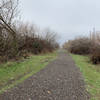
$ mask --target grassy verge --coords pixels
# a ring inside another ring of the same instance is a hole
[[[31,76],[35,73],[39,71],[45,67],[48,63],[56,58],[57,54],[56,52],[52,53],[51,53],[43,55],[37,55],[39,56],[34,55],[32,56],[28,59],[24,59],[23,61],[17,62],[8,62],[4,64],[1,64],[0,67],[0,93],[1,93],[14,86],[18,84],[19,83],[20,83],[26,79]]]
[[[100,65],[95,65],[91,64],[88,57],[87,56],[83,56],[71,54],[73,59],[74,59],[74,60],[76,64],[80,69],[83,74],[84,77],[87,84],[87,89],[90,93],[92,96],[91,100],[100,100]]]

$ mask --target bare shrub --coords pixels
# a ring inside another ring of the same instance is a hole
[[[47,52],[51,52],[56,48],[57,48],[58,45],[57,42],[53,42],[57,40],[56,39],[54,36],[55,34],[51,31],[49,31],[49,36],[47,40],[47,35],[45,36],[46,35],[41,36],[40,34],[37,34],[38,28],[37,27],[33,25],[27,24],[23,23],[25,24],[22,23],[18,29],[17,28],[19,35],[19,41],[21,41],[17,43],[19,43],[19,48],[20,46],[19,50],[25,50],[32,53],[37,54],[45,52],[49,51]]]
[[[99,44],[95,44],[93,48],[92,46],[91,57],[90,58],[93,64],[100,64],[100,45]]]
[[[37,27],[35,31],[34,25],[28,24],[30,25],[23,23],[21,23],[19,28],[18,26],[17,28],[16,24],[15,27],[14,27],[16,31],[15,30],[16,34],[16,38],[17,48],[16,50],[13,44],[13,42],[16,40],[13,40],[13,36],[6,31],[2,31],[3,34],[0,34],[0,56],[3,57],[4,61],[6,61],[10,59],[15,59],[21,57],[22,57],[26,58],[28,55],[28,53],[37,54],[49,52],[51,52],[57,48],[58,48],[58,43],[56,42],[54,42],[56,38],[52,37],[52,35],[54,36],[54,34],[52,34],[51,33],[51,37],[50,37],[47,39],[46,37],[42,37],[38,35],[36,35],[37,31]],[[3,62],[2,60],[1,62]],[[52,33],[52,30],[51,32]],[[15,52],[17,53],[14,53]]]
[[[78,38],[74,40],[69,41],[67,44],[68,51],[72,52],[70,53],[79,54],[89,54],[90,52],[90,51],[92,44],[90,39],[85,37],[81,37],[79,38]]]
[[[49,49],[53,49],[59,48],[59,46],[57,42],[58,38],[58,37],[57,33],[53,31],[48,28],[47,28],[43,31],[44,35],[43,33],[43,38],[46,42],[47,40],[47,45],[45,44]],[[52,50],[50,50],[50,51],[51,51]]]
[[[93,42],[93,46],[91,48],[91,57],[90,58],[93,64],[99,64],[100,62],[100,32],[96,32],[91,34],[91,39]]]

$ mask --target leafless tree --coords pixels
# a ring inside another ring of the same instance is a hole
[[[18,12],[18,8],[19,0],[1,0],[0,5],[0,19],[2,20],[3,19],[6,23],[10,25],[11,24],[12,24],[13,19],[17,16],[19,11]]]
[[[58,34],[57,33],[53,31],[48,28],[46,28],[43,32],[43,36],[46,40],[47,41],[53,45],[55,45],[57,42],[58,38]]]
[[[0,3],[0,35],[4,37],[1,39],[5,40],[5,44],[3,44],[3,48],[4,47],[8,45],[10,44],[11,42],[13,47],[12,53],[13,51],[13,55],[17,54],[14,52],[18,51],[14,49],[17,49],[17,43],[16,36],[16,32],[13,27],[13,24],[12,24],[14,20],[18,13],[18,5],[19,1],[17,0],[1,0]],[[9,40],[11,39],[7,39],[9,38],[13,38],[11,40],[9,43],[9,44],[8,44],[8,40]],[[5,36],[6,35],[7,38],[6,39]],[[7,50],[7,47],[6,48]]]
[[[17,0],[1,0],[0,5],[0,26],[5,29],[11,34],[15,37],[15,32],[12,28],[12,23],[16,16],[17,16],[18,12],[18,7],[19,1]]]

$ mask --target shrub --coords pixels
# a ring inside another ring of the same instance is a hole
[[[93,64],[99,64],[100,62],[100,45],[98,44],[94,44],[96,45],[92,48],[91,53],[91,58],[90,58]]]
[[[80,37],[82,38],[77,38],[77,39],[70,41],[67,45],[69,46],[67,46],[69,51],[72,53],[77,54],[89,54],[90,52],[90,48],[91,50],[92,43],[90,39],[85,37]]]
[[[56,41],[53,42],[49,40],[49,42],[47,39],[40,36],[37,36],[35,30],[29,29],[33,26],[29,27],[31,26],[24,26],[25,24],[23,25],[22,23],[23,28],[19,27],[21,28],[21,31],[15,27],[16,29],[15,35],[16,34],[15,40],[14,39],[13,38],[6,29],[2,29],[6,31],[2,31],[0,34],[0,62],[1,62],[5,61],[4,62],[11,59],[14,59],[22,57],[26,58],[28,54],[29,53],[34,54],[38,54],[42,53],[51,52],[57,48],[59,47]],[[14,43],[16,39],[16,45],[14,45],[14,44]]]

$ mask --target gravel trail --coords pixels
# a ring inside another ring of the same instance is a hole
[[[29,78],[22,83],[4,93],[0,95],[0,100],[90,100],[89,98],[89,94],[87,92],[85,88],[84,80],[80,71],[75,65],[73,60],[72,59],[68,54],[63,51],[59,51],[59,53],[58,58],[49,64],[48,64],[46,68],[43,69],[39,72]]]

